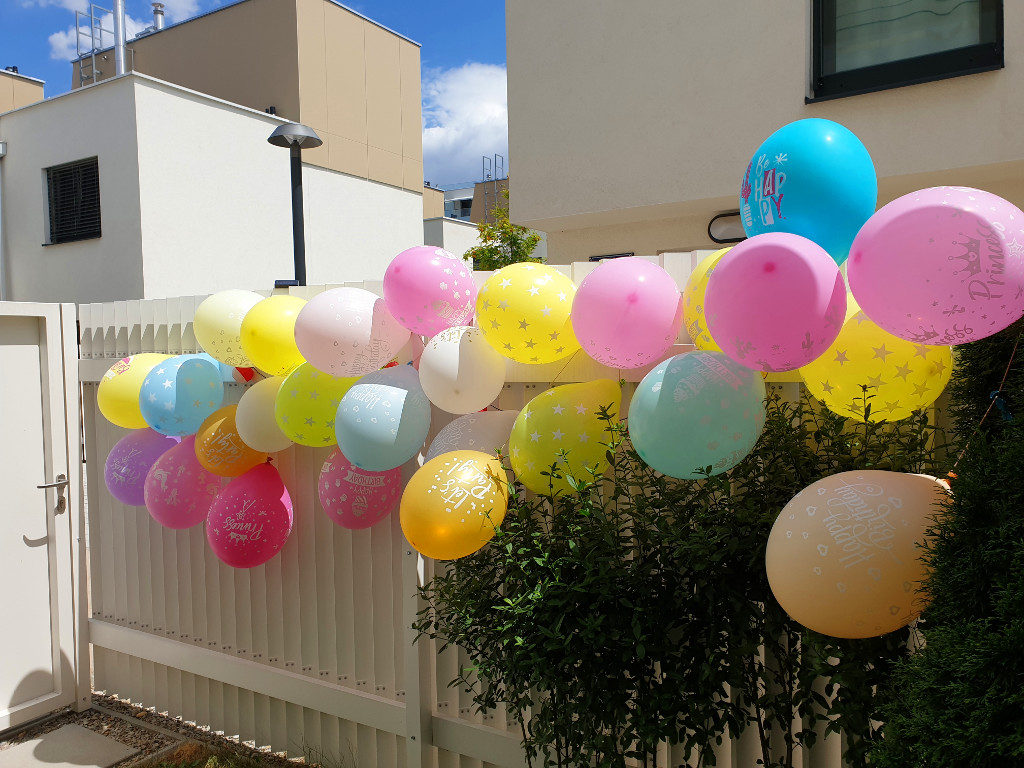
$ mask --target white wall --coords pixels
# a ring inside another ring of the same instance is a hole
[[[424,244],[441,247],[458,256],[463,256],[467,250],[480,244],[478,234],[477,225],[472,223],[443,217],[439,217],[423,221],[424,237]]]
[[[423,244],[423,194],[307,165],[304,172],[305,223],[308,283],[312,285],[357,281],[381,280],[390,261],[404,249]]]
[[[983,185],[997,194],[1024,196],[1024,89],[1020,85],[1024,56],[1024,3],[1004,2],[1006,69],[806,105],[810,35],[809,2],[783,2],[646,0],[637,4],[616,0],[519,0],[506,4],[510,157],[515,166],[511,200],[513,220],[548,232],[554,249],[557,231],[644,221],[692,218],[691,232],[716,212],[736,207],[740,182],[750,156],[767,136],[789,122],[811,116],[839,121],[857,134],[871,153],[881,180],[880,203],[921,186],[946,183]],[[686,235],[658,247],[698,246]]]
[[[3,254],[7,263],[8,299],[24,301],[107,301],[143,295],[143,278],[140,260],[141,240],[139,219],[138,165],[134,115],[134,88],[127,78],[61,95],[0,116],[0,139],[8,142],[8,155],[2,160]],[[47,198],[44,168],[94,156],[98,157],[101,205],[102,238],[47,246]]]

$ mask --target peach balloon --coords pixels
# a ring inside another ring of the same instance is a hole
[[[821,479],[804,489],[783,508],[772,529],[766,549],[767,576],[776,599],[794,620],[821,634],[843,638],[868,638],[892,632],[910,623],[924,609],[925,601],[919,590],[926,568],[919,556],[927,529],[947,498],[947,487],[931,476],[875,470],[843,472]]]
[[[238,432],[236,422],[237,405],[229,405],[219,409],[209,416],[200,427],[195,438],[195,450],[198,461],[206,470],[220,476],[236,477],[265,462],[268,458],[267,453],[255,450],[244,442]]]

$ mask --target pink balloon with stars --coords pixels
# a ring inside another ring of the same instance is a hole
[[[477,290],[470,266],[450,252],[434,246],[417,246],[401,252],[392,260],[385,273],[383,284],[384,299],[389,310],[401,324],[415,334],[430,337],[450,327],[471,325],[477,294]]]

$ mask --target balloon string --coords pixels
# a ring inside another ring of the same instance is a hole
[[[1007,379],[1017,350],[1022,336],[1024,333],[1024,328],[1022,328],[1017,337],[1006,367],[1003,377],[997,390],[994,391],[990,397],[989,405],[981,419],[962,450],[953,465],[954,471],[968,449],[971,442],[981,428],[982,425],[994,406],[1000,401],[1004,386]]]
[[[553,384],[557,382],[560,376],[564,373],[566,369],[569,365],[582,350],[583,349],[577,349],[567,360],[556,376],[552,378],[551,383]]]

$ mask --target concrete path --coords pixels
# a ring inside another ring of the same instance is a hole
[[[65,725],[53,731],[0,752],[0,768],[34,768],[38,766],[49,768],[106,768],[129,757],[137,751],[100,734],[77,725]]]

